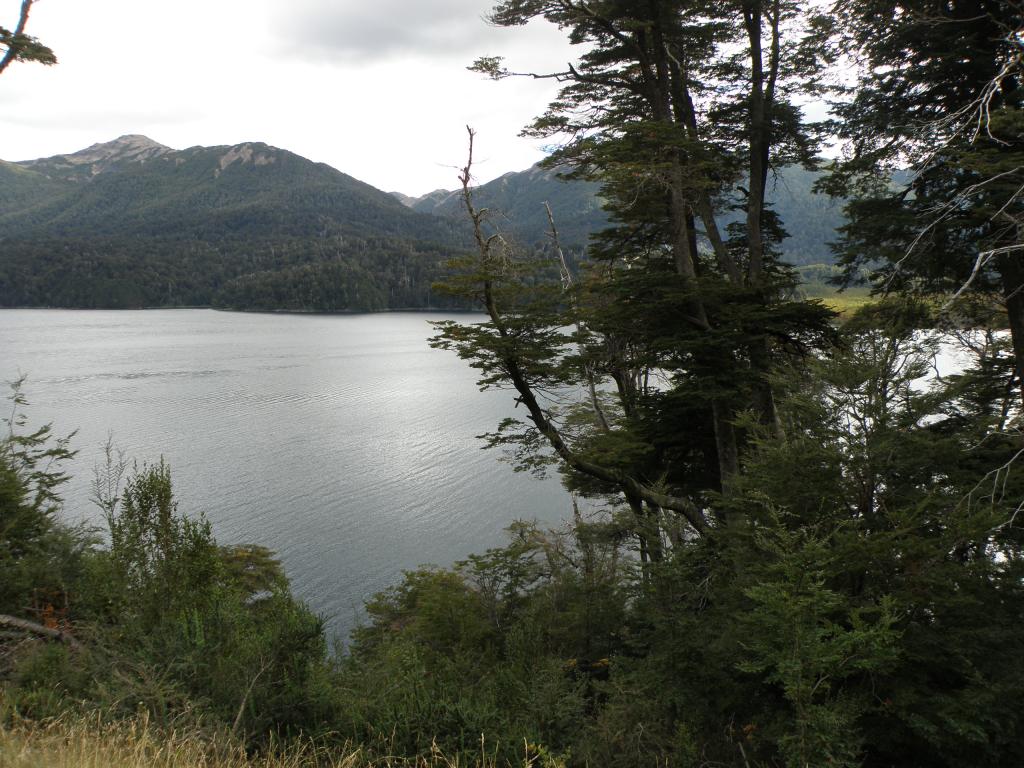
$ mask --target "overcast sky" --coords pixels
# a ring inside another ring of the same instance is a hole
[[[0,159],[21,160],[71,152],[127,133],[143,134],[174,148],[262,141],[328,164],[384,190],[416,194],[457,185],[454,168],[465,156],[465,124],[479,131],[476,173],[481,181],[527,167],[543,156],[541,143],[517,137],[519,130],[545,107],[557,88],[553,81],[509,80],[495,83],[465,69],[478,55],[505,55],[513,68],[538,70],[563,68],[573,52],[555,27],[537,22],[524,28],[496,29],[482,21],[491,0],[36,0],[27,31],[55,50],[59,65],[13,64],[0,77]],[[21,0],[0,0],[0,26],[13,27]]]

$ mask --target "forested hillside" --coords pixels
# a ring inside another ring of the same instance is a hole
[[[536,165],[524,171],[509,173],[475,188],[475,198],[478,204],[495,212],[489,226],[531,247],[547,243],[550,226],[544,204],[548,203],[552,210],[559,236],[565,246],[577,249],[586,246],[590,235],[605,227],[608,220],[599,194],[600,186],[592,182],[560,179],[558,172]],[[405,202],[414,210],[460,221],[467,219],[461,191],[437,190],[419,198],[406,198]]]
[[[502,232],[528,245],[538,245],[549,241],[550,226],[543,203],[550,203],[560,239],[567,248],[580,249],[587,245],[590,237],[609,225],[609,214],[603,210],[599,183],[566,177],[562,172],[536,165],[526,171],[506,174],[474,189],[475,199],[480,207],[490,209],[494,214],[488,224],[491,229]],[[823,171],[810,171],[798,166],[791,165],[773,171],[767,185],[766,196],[772,208],[779,216],[788,236],[778,245],[787,262],[794,265],[833,264],[835,259],[830,247],[844,222],[843,201],[815,192],[814,184],[825,175]],[[465,220],[465,208],[460,191],[438,190],[418,198],[391,193],[414,210],[446,217],[456,221]],[[724,224],[739,222],[742,213],[725,211],[722,218]]]
[[[344,311],[465,306],[465,302],[432,292],[432,284],[446,275],[442,263],[470,244],[462,192],[437,191],[416,199],[382,192],[329,167],[261,143],[173,150],[141,136],[127,136],[71,154],[18,163],[0,163],[0,306],[117,307],[190,306],[307,311]],[[610,222],[596,182],[561,178],[558,172],[536,166],[523,172],[507,174],[474,190],[478,204],[493,211],[488,231],[502,232],[527,249],[546,246],[550,229],[545,203],[550,204],[562,245],[577,255]],[[841,205],[810,190],[820,174],[790,166],[773,178],[768,194],[788,233],[780,247],[790,264],[832,263],[828,244],[842,223]],[[725,211],[723,226],[738,220],[741,214]]]
[[[441,263],[466,242],[465,228],[450,221],[413,212],[388,195],[327,166],[263,144],[171,150],[143,137],[127,136],[75,154],[0,166],[0,244],[0,306],[124,307],[198,305],[301,310],[360,310],[451,305],[431,292],[430,284],[439,277]],[[313,263],[350,280],[346,285],[320,284],[312,294],[294,280],[297,273]]]

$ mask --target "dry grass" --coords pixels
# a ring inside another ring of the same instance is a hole
[[[858,309],[874,300],[868,288],[856,287],[848,289],[841,292],[830,286],[816,284],[803,286],[804,293],[807,298],[820,300],[831,309],[839,314],[842,321],[844,315],[851,315]]]
[[[44,723],[22,722],[12,726],[0,726],[0,768],[496,768],[495,761],[483,753],[473,757],[447,756],[435,747],[430,754],[413,758],[368,755],[360,748],[327,746],[311,740],[271,749],[262,754],[248,755],[240,745],[230,743],[229,737],[217,738],[196,732],[179,732],[161,733],[144,719],[113,724],[104,723],[98,718],[78,719],[64,717]],[[545,761],[527,757],[523,766],[540,768]]]
[[[0,730],[0,768],[182,768],[196,766],[213,768],[305,768],[309,765],[354,768],[360,764],[358,751],[336,760],[310,746],[301,746],[255,758],[248,756],[240,745],[231,745],[226,738],[219,741],[196,733],[182,732],[159,733],[144,720],[107,725],[96,719],[77,720],[63,718],[45,723],[24,723]]]
[[[852,295],[847,293],[843,293],[828,297],[822,298],[824,304],[840,315],[840,320],[844,319],[872,301],[872,297],[865,295]]]

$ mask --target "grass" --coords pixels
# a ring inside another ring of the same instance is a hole
[[[800,291],[809,299],[818,299],[831,309],[839,314],[842,321],[844,315],[849,315],[874,300],[870,293],[870,289],[866,287],[852,287],[841,292],[833,286],[821,284],[803,284]]]
[[[194,732],[159,733],[144,720],[106,725],[97,719],[77,720],[65,717],[43,723],[23,723],[0,729],[0,768],[193,768],[305,768],[315,766],[329,766],[333,768],[355,768],[363,765],[359,751],[329,755],[311,745],[301,745],[285,750],[273,750],[262,756],[249,756],[241,746],[230,744],[228,739],[219,740]]]
[[[227,735],[216,736],[196,730],[162,732],[151,725],[146,717],[108,724],[100,718],[63,716],[46,722],[16,721],[13,725],[0,723],[0,768],[499,768],[495,759],[487,754],[482,743],[478,755],[445,755],[435,745],[428,754],[412,757],[369,754],[360,747],[330,745],[310,739],[270,748],[260,754],[250,754]],[[518,768],[561,768],[562,762],[529,749]]]

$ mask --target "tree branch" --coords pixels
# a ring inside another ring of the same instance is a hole
[[[13,33],[0,26],[0,43],[6,44],[7,48],[0,60],[0,74],[15,60],[32,60],[48,65],[56,63],[56,58],[50,49],[24,33],[32,5],[35,0],[22,0],[18,22]]]

